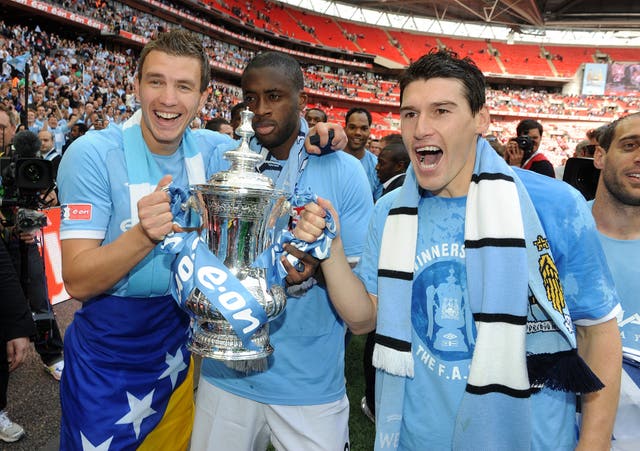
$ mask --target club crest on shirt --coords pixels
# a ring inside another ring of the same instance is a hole
[[[543,280],[543,284],[545,288],[547,300],[552,304],[552,308],[562,314],[566,306],[564,295],[557,268],[550,254],[546,253],[541,255],[538,260],[539,270]]]

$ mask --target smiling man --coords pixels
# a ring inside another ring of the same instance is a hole
[[[484,75],[469,58],[460,59],[453,53],[442,51],[422,56],[400,78],[402,136],[411,160],[403,186],[380,198],[373,212],[364,253],[354,275],[349,271],[339,236],[333,241],[330,257],[321,263],[331,301],[354,333],[365,333],[377,327],[373,364],[378,368],[376,380],[376,449],[577,449],[608,450],[619,388],[621,349],[615,319],[620,306],[587,205],[581,195],[566,184],[532,172],[511,168],[482,137],[489,124]],[[294,233],[299,238],[312,242],[324,225],[325,208],[333,212],[330,202],[308,203]],[[574,426],[576,393],[582,393],[583,421],[577,445]]]
[[[619,119],[599,130],[598,145],[595,149],[594,165],[601,170],[592,210],[599,234],[621,301],[623,311],[618,318],[623,347],[623,366],[620,401],[615,425],[612,450],[630,450],[636,448],[640,440],[640,364],[640,344],[638,340],[640,333],[640,266],[632,263],[640,251],[640,113],[633,113]]]
[[[354,107],[349,110],[345,117],[345,125],[344,129],[348,140],[344,151],[358,159],[362,165],[369,180],[372,194],[375,202],[382,194],[382,186],[375,169],[377,164],[377,157],[373,153],[366,149],[367,143],[369,138],[372,121],[371,113],[367,109],[359,107]]]
[[[161,252],[158,245],[174,228],[169,196],[162,188],[170,184],[188,191],[188,185],[205,182],[205,164],[209,151],[222,142],[233,143],[231,138],[206,130],[191,131],[188,126],[206,101],[210,75],[208,59],[198,38],[188,32],[175,30],[160,36],[146,45],[139,58],[135,89],[142,108],[121,126],[113,126],[78,137],[66,151],[58,173],[59,192],[62,205],[61,238],[64,282],[70,295],[84,304],[65,333],[65,368],[60,388],[62,413],[61,450],[96,449],[187,449],[193,418],[193,373],[190,355],[185,346],[190,319],[169,293],[171,256]]]

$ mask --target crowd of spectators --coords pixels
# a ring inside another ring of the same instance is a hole
[[[49,117],[53,116],[58,123],[52,127],[69,131],[72,124],[83,123],[89,128],[124,122],[136,108],[133,81],[136,54],[131,48],[124,51],[107,50],[107,44],[67,39],[42,29],[0,22],[0,100],[20,114],[25,110],[25,78],[7,62],[27,52],[31,54],[29,81],[28,106],[37,117],[36,124],[49,127]],[[515,123],[524,115],[558,115],[553,121],[570,121],[552,125],[543,147],[554,164],[559,164],[569,156],[578,141],[584,138],[584,130],[600,124],[580,123],[581,119],[606,121],[640,106],[640,98],[623,96],[570,96],[533,89],[488,89],[486,105],[501,118],[494,122],[493,134],[504,143],[515,133]],[[336,95],[367,103],[398,103],[399,94],[396,82],[371,71],[358,71],[321,63],[305,63],[303,67],[307,88],[331,96]],[[71,11],[102,22],[113,32],[125,30],[148,39],[158,33],[177,25],[118,2],[87,2],[83,0],[45,0]],[[257,51],[202,35],[202,43],[208,51],[212,62],[239,73]],[[215,81],[210,88],[210,97],[200,114],[201,124],[217,116],[229,119],[229,109],[241,99],[241,91],[237,86]],[[373,126],[374,133],[380,136],[396,131],[399,119],[392,106],[384,120]],[[201,12],[163,0],[163,4],[199,18]],[[342,123],[345,109],[329,107],[330,120]]]

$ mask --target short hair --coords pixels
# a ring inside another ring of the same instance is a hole
[[[87,125],[83,122],[75,122],[77,123],[73,124],[72,128],[74,127],[78,127],[78,130],[83,134],[87,132],[88,130]]]
[[[406,169],[410,163],[410,158],[406,148],[403,142],[395,140],[385,145],[381,151],[381,152],[387,152],[395,163],[402,163]]]
[[[208,120],[205,126],[205,130],[206,129],[214,131],[219,131],[221,126],[224,124],[230,125],[229,121],[222,117],[218,116]]]
[[[410,65],[401,75],[399,81],[401,99],[406,88],[410,83],[420,80],[428,80],[434,78],[451,78],[459,80],[464,88],[464,94],[468,102],[473,116],[479,112],[486,102],[486,85],[485,78],[481,71],[469,57],[459,58],[457,53],[449,50],[432,50]]]
[[[402,135],[399,133],[392,133],[382,137],[379,141],[383,143],[383,147],[388,145],[394,143],[398,142],[404,144],[403,141]]]
[[[611,145],[617,128],[620,123],[627,119],[640,116],[640,112],[636,112],[619,118],[608,124],[604,130],[600,135],[598,139],[599,145],[606,151],[608,151]]]
[[[310,112],[312,111],[316,111],[320,113],[322,116],[322,122],[327,122],[328,118],[326,113],[325,111],[321,109],[316,107],[312,107],[307,109],[305,115]]]
[[[599,142],[599,139],[600,135],[604,132],[608,125],[609,124],[605,124],[595,129],[588,130],[586,134],[587,138],[587,139],[591,140],[594,139]]]
[[[266,67],[280,69],[287,81],[291,82],[292,87],[299,92],[304,89],[304,81],[301,67],[295,58],[289,55],[279,52],[269,51],[258,54],[248,63],[243,72],[241,79],[241,83],[249,71]]]
[[[521,136],[527,133],[532,129],[537,129],[542,137],[543,132],[543,128],[542,124],[535,120],[531,119],[523,119],[518,125],[516,129],[517,136]]]
[[[366,115],[368,122],[369,126],[371,126],[372,122],[372,116],[370,112],[365,108],[361,107],[353,107],[346,113],[345,120],[345,124],[347,124],[352,114],[361,113]]]
[[[154,50],[166,53],[173,56],[186,57],[192,57],[196,59],[200,62],[201,69],[200,86],[200,93],[204,92],[208,88],[211,77],[211,71],[209,65],[209,58],[204,49],[201,40],[194,34],[183,29],[174,29],[168,32],[159,34],[157,38],[148,42],[141,52],[138,62],[138,80],[141,80],[145,60],[149,53]]]

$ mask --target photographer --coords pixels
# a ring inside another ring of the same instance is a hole
[[[555,172],[552,164],[539,149],[543,132],[543,126],[537,121],[530,119],[525,119],[519,123],[516,130],[517,134],[517,138],[512,138],[507,142],[505,154],[505,159],[509,165],[515,166],[555,178]]]
[[[0,125],[4,131],[2,144],[6,147],[13,141],[14,151],[11,166],[3,167],[0,218],[2,222],[0,233],[10,255],[36,321],[37,329],[34,345],[42,360],[45,369],[55,380],[60,380],[63,368],[63,344],[57,323],[50,304],[47,289],[43,258],[37,246],[39,228],[46,225],[46,220],[41,213],[35,210],[42,206],[49,206],[57,204],[55,192],[50,189],[43,190],[43,194],[37,191],[22,193],[19,188],[20,180],[10,170],[21,160],[29,160],[38,154],[41,144],[37,137],[27,130],[14,136],[15,126],[8,111],[0,104]],[[47,185],[53,185],[52,174],[44,171],[42,175]],[[51,169],[50,164],[41,166],[33,165],[37,169]]]
[[[10,372],[14,370],[24,361],[28,344],[28,337],[35,333],[34,325],[12,264],[4,243],[0,242],[0,440],[7,442],[15,442],[25,435],[21,426],[11,421],[6,413],[8,381]],[[3,113],[0,109],[0,117]]]

